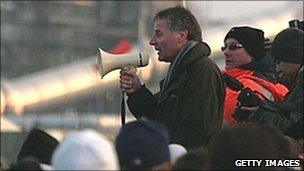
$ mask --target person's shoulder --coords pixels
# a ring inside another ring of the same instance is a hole
[[[189,51],[187,54],[187,56],[191,59],[187,59],[190,60],[191,62],[196,61],[201,58],[208,58],[211,53],[211,49],[210,49],[209,45],[203,42],[197,42],[194,47],[190,50]]]
[[[196,52],[203,56],[209,56],[211,53],[211,49],[209,45],[207,43],[203,42],[199,42],[195,45],[194,50],[195,48]]]
[[[206,73],[210,74],[211,73],[215,73],[220,74],[221,72],[219,68],[218,67],[215,62],[208,57],[204,57],[199,59],[193,63],[192,64],[188,69],[189,72],[198,75],[196,74],[202,73]]]
[[[243,84],[245,85],[243,86],[249,86],[251,89],[253,85],[254,88],[255,87],[259,84],[257,82],[254,78],[256,77],[248,76],[247,75],[245,76],[239,77],[238,80]]]
[[[211,58],[207,57],[201,57],[203,58],[199,58],[194,64],[195,66],[196,64],[196,66],[201,68],[202,67],[213,69],[215,69],[219,70],[218,66],[217,65]]]

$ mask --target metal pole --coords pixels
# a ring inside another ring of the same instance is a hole
[[[121,92],[121,121],[122,127],[125,123],[125,93],[123,89]]]

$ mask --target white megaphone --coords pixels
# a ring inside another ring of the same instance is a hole
[[[149,58],[148,55],[143,55],[142,53],[136,52],[130,52],[130,53],[115,55],[117,54],[111,54],[104,51],[100,48],[98,48],[99,50],[98,60],[99,70],[99,74],[102,79],[107,73],[108,73],[113,70],[131,66],[132,67],[140,67],[147,66],[149,62]]]

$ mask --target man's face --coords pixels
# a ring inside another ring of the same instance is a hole
[[[158,52],[158,60],[161,61],[168,62],[172,62],[181,49],[185,42],[185,37],[184,32],[186,31],[170,31],[168,27],[169,21],[165,19],[163,19],[155,21],[154,26],[154,32],[150,40],[150,45],[154,46],[155,50],[159,51]]]
[[[246,64],[252,61],[251,57],[246,50],[240,43],[239,41],[233,38],[229,38],[225,41],[225,45],[226,49],[222,49],[225,56],[226,69],[227,68],[235,68],[240,66],[241,65]],[[228,47],[231,46],[231,48]]]
[[[289,82],[294,81],[295,78],[300,67],[300,64],[286,62],[279,60],[277,60],[275,61],[276,65],[276,70],[280,79],[281,80],[285,82]]]

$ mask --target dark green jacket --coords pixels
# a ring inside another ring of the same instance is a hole
[[[204,43],[197,43],[194,47],[185,54],[185,56],[175,70],[167,89],[168,97],[159,102],[159,92],[154,95],[143,85],[140,89],[129,95],[127,102],[130,110],[135,117],[139,117],[144,116],[164,124],[168,127],[171,138],[171,143],[180,143],[188,149],[206,145],[212,135],[221,129],[223,117],[223,110],[225,95],[224,83],[219,69],[213,61],[207,57],[210,53],[210,49],[208,45]]]
[[[294,87],[291,90],[284,98],[282,101],[279,101],[274,104],[266,104],[259,108],[257,111],[250,114],[249,119],[254,121],[258,124],[268,124],[273,126],[279,129],[283,133],[287,135],[296,139],[303,137],[303,85],[304,87],[303,80],[303,66],[297,76]]]

